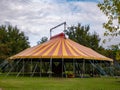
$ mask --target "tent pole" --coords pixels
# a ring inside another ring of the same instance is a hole
[[[52,62],[53,62],[51,57],[51,78],[52,76]]]
[[[37,63],[36,63],[33,71],[31,77],[33,76],[37,67]]]
[[[76,69],[75,73],[76,75],[75,76],[79,75],[78,74],[78,64],[76,59],[75,65],[75,69]]]
[[[23,77],[24,75],[24,70],[25,72],[24,68],[25,69],[24,63],[25,65],[24,58],[23,60]]]
[[[93,71],[92,69],[93,73],[93,77],[94,75],[94,66],[93,67]],[[95,66],[94,61],[94,59],[93,62],[93,63]]]
[[[42,75],[42,58],[40,61],[40,78]]]
[[[100,60],[100,66],[102,69],[102,64]],[[101,76],[101,73],[99,73],[99,76]]]
[[[40,65],[40,59],[38,60],[38,64],[39,70],[38,71],[41,78],[41,75],[40,68],[41,70]]]
[[[84,77],[85,71],[85,60],[83,58],[83,73],[82,77]]]
[[[73,73],[75,76],[75,59],[73,59]]]
[[[66,70],[66,66],[65,61],[63,65],[63,66],[65,74],[66,79],[67,77]]]
[[[52,77],[52,57],[50,60],[50,66],[49,77]]]
[[[81,78],[82,74],[82,73],[80,69],[82,69],[80,67],[80,63],[78,61],[78,74]]]
[[[62,79],[63,77],[63,63],[64,59],[62,57]]]
[[[19,72],[18,68],[18,64],[17,62],[16,72]]]
[[[30,74],[31,72],[30,76],[32,76],[32,68],[33,70],[32,66],[33,68],[32,63],[32,58],[31,60],[31,69]]]

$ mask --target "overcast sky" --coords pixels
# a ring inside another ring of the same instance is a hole
[[[14,26],[18,25],[17,26],[20,30],[25,32],[25,35],[29,37],[30,45],[33,46],[37,44],[37,40],[38,42],[41,38],[41,37],[45,36],[49,37],[49,29],[65,21],[67,22],[67,26],[76,25],[77,23],[81,23],[83,25],[90,25],[90,31],[91,33],[95,31],[96,32],[102,37],[104,32],[104,30],[102,27],[102,23],[106,22],[107,19],[105,15],[101,12],[97,6],[97,3],[102,0],[0,0],[0,25],[4,24],[8,25],[10,24]],[[53,35],[54,35],[60,32],[63,32],[63,27],[57,28],[59,29],[54,30]]]

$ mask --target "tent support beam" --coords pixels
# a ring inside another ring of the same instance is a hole
[[[21,60],[21,59],[14,64],[16,65],[13,65],[9,71],[6,76],[8,76],[10,73],[10,71],[11,73],[14,68],[14,66],[16,66]]]
[[[16,77],[18,77],[23,70],[24,67],[22,66],[21,70],[19,71]]]
[[[25,66],[24,67],[24,63],[21,69],[16,76],[17,78],[19,76],[22,71],[23,71]],[[27,64],[27,61],[26,62]]]
[[[33,71],[31,76],[32,78],[34,74],[37,67],[37,63],[36,63]]]
[[[24,64],[21,69],[18,73],[16,77],[18,77],[20,74],[24,69]],[[28,59],[28,61],[26,63],[30,61]]]

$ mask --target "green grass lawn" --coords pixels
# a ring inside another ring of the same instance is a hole
[[[2,90],[120,90],[120,78],[102,77],[104,78],[48,78],[32,77],[16,77],[18,78],[10,76],[6,77],[0,76],[0,90],[1,90],[2,87]]]

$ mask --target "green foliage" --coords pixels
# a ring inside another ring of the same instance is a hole
[[[119,49],[118,45],[113,45],[109,47],[106,51],[106,56],[107,56],[115,60],[120,60],[120,47]]]
[[[107,30],[104,35],[107,36],[109,35],[114,36],[120,35],[120,0],[103,0],[103,2],[99,2],[98,5],[98,6],[103,13],[108,17],[108,21],[105,23],[103,25],[104,28],[107,29]]]
[[[1,25],[0,28],[0,59],[4,60],[5,59],[12,55],[13,55],[29,47],[28,37],[25,36],[23,32],[20,32],[20,31],[16,26],[14,27],[10,25],[8,27],[4,25]]]
[[[42,37],[40,41],[37,42],[38,45],[43,43],[49,40],[48,39],[48,38],[44,36],[45,37]]]
[[[91,48],[99,52],[100,52],[100,50],[104,49],[100,46],[99,45],[100,40],[99,35],[96,35],[98,34],[94,32],[93,34],[89,33],[89,29],[90,29],[89,25],[84,26],[80,26],[82,25],[78,23],[78,24],[79,25],[75,26],[68,27],[68,30],[65,30],[66,36],[67,34],[69,38],[80,44]]]
[[[119,60],[120,62],[120,50],[116,52],[116,60]]]

